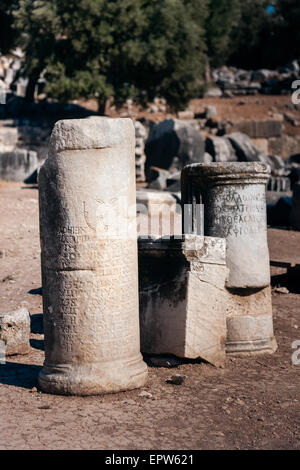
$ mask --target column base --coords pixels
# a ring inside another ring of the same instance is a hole
[[[241,356],[265,354],[270,354],[274,353],[277,349],[277,343],[275,338],[266,338],[268,339],[257,341],[245,341],[226,343],[226,354],[231,355]]]
[[[142,355],[130,359],[110,361],[93,364],[49,364],[45,362],[42,371],[40,372],[38,380],[40,388],[47,393],[61,395],[75,395],[80,396],[97,395],[109,393],[113,393],[138,388],[144,385],[147,379],[147,365],[143,362]]]
[[[250,355],[272,353],[277,350],[277,343],[273,333],[273,326],[272,313],[268,314],[252,315],[246,315],[227,318],[227,329],[226,352],[227,354],[244,355]]]

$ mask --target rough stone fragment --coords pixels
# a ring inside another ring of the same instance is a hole
[[[39,376],[39,384],[44,391],[57,394],[88,395],[119,391],[138,387],[144,385],[147,375],[147,370],[140,353],[138,298],[135,181],[134,128],[131,119],[96,118],[58,121],[51,136],[48,158],[39,173],[40,197],[40,218],[45,344],[45,360],[44,367]]]
[[[199,132],[187,121],[175,119],[171,119],[160,122],[152,127],[145,145],[146,162],[145,166],[146,178],[148,180],[147,174],[150,167],[154,166],[171,171],[171,167],[175,173],[182,169],[187,163],[199,162],[203,161],[205,149],[204,142]]]
[[[167,180],[170,175],[169,171],[159,168],[155,167],[151,167],[148,172],[148,179],[149,183],[148,186],[150,189],[165,190],[167,186]]]
[[[215,106],[210,106],[206,107],[205,111],[205,115],[206,119],[210,119],[216,116],[217,115],[217,111]]]
[[[184,120],[186,119],[190,120],[194,119],[195,115],[193,111],[188,109],[187,110],[181,111],[180,111],[177,113],[178,117],[178,119],[182,119]]]
[[[300,153],[300,136],[298,135],[288,136],[290,135],[283,135],[282,137],[276,138],[269,138],[269,152],[274,155],[279,155],[283,158],[287,158],[293,155]]]
[[[213,136],[209,136],[206,140],[206,151],[212,156],[214,161],[218,162],[233,161],[237,161],[237,156],[231,144],[229,139],[223,137]]]
[[[261,82],[270,79],[274,75],[274,71],[267,69],[260,69],[253,72],[252,79],[254,81]]]
[[[5,127],[0,127],[0,146],[3,147],[8,147],[7,151],[12,149],[17,145],[18,141],[18,130],[16,127],[12,127],[4,126]]]
[[[255,146],[259,151],[260,152],[265,153],[263,154],[267,154],[269,153],[268,144],[268,139],[264,138],[252,138],[252,141]]]
[[[181,360],[176,357],[172,356],[153,356],[149,358],[149,361],[150,365],[157,367],[162,367],[171,368],[176,367],[181,364]]]
[[[185,381],[187,377],[185,375],[175,374],[171,376],[171,378],[166,381],[168,384],[177,385],[182,385]]]
[[[36,152],[20,149],[16,149],[8,152],[0,152],[0,179],[8,181],[22,181],[26,178],[37,168],[38,164],[38,160]]]
[[[214,88],[209,88],[205,93],[204,97],[221,97],[222,95],[222,91],[221,89],[217,87],[212,87]]]
[[[6,356],[21,354],[27,354],[30,349],[29,336],[30,338],[30,316],[28,310],[25,308],[20,308],[20,309],[6,313],[0,314],[0,342],[3,342],[5,345],[5,352]]]
[[[239,161],[244,162],[260,161],[260,153],[251,140],[247,135],[239,132],[234,132],[227,136],[233,147],[235,151]]]
[[[171,354],[183,358],[201,358],[215,365],[219,366],[224,363],[225,355],[225,341],[226,333],[225,318],[227,293],[224,287],[228,271],[225,262],[225,240],[215,238],[196,236],[187,236],[185,240],[167,239],[157,239],[139,240],[139,274],[141,341],[141,351],[150,354]]]

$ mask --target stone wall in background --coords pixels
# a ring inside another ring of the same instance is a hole
[[[223,66],[212,71],[212,80],[217,86],[209,89],[206,96],[217,96],[232,97],[236,95],[254,95],[259,93],[279,95],[280,94],[290,94],[292,82],[300,78],[300,68],[298,59],[277,70],[262,69],[256,70],[245,70],[232,67]]]

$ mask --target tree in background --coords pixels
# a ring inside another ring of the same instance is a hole
[[[56,35],[58,34],[58,22],[55,5],[52,1],[38,0],[19,0],[19,6],[15,13],[15,26],[19,32],[19,38],[18,43],[25,52],[25,59],[22,71],[23,75],[29,78],[26,93],[26,99],[30,101],[34,100],[34,92],[36,83],[47,64],[49,59],[55,52],[57,45]]]
[[[298,46],[300,39],[300,4],[299,0],[240,0],[241,10],[241,15],[239,23],[233,29],[231,35],[232,54],[229,59],[230,64],[246,68],[276,68],[285,64],[289,61],[299,57]]]
[[[68,0],[1,0],[0,11],[0,51],[5,52],[19,44],[26,54],[22,72],[29,80],[26,96],[28,100],[33,100],[35,85],[42,72],[46,72],[48,96],[64,101],[82,98],[96,97],[99,104],[99,112],[103,112],[107,99],[113,97],[115,104],[120,106],[129,96],[143,104],[157,96],[165,98],[170,106],[175,109],[184,108],[191,98],[199,95],[203,86],[204,69],[210,65],[216,66],[228,63],[245,68],[277,67],[296,57],[299,40],[300,5],[298,0],[82,0],[75,2]]]
[[[18,5],[18,1],[14,0],[1,0],[0,5],[0,51],[2,54],[6,54],[15,46],[17,39],[18,34],[14,27],[14,17],[13,13]]]
[[[277,28],[277,35],[278,39],[277,47],[281,62],[284,63],[288,60],[291,60],[296,58],[300,58],[299,48],[300,38],[300,4],[299,0],[278,0],[275,4],[275,12],[276,10],[278,15]]]
[[[269,14],[267,8],[270,4],[270,0],[240,0],[240,17],[239,21],[232,30],[230,39],[232,46],[232,52],[229,59],[231,64],[245,68],[255,68],[268,67],[270,62],[269,51],[269,45],[272,41],[273,34],[272,27],[274,16]],[[266,50],[268,47],[268,53]]]
[[[199,93],[204,67],[205,42],[204,35],[204,24],[207,13],[207,0],[82,0],[75,3],[68,0],[20,0],[20,7],[17,14],[17,23],[22,35],[26,58],[24,70],[29,76],[33,85],[42,70],[46,69],[47,89],[49,96],[62,100],[70,100],[82,97],[97,97],[100,111],[103,112],[105,103],[108,98],[113,97],[117,105],[121,104],[130,96],[143,103],[157,96],[164,97],[171,106],[178,108],[185,106],[188,100]],[[26,95],[32,98],[32,86]]]
[[[225,64],[228,58],[236,45],[232,40],[232,31],[237,30],[240,26],[240,21],[242,6],[242,2],[239,0],[210,0],[209,9],[209,14],[205,23],[207,46],[207,53],[210,60],[210,65],[215,66],[219,66]]]

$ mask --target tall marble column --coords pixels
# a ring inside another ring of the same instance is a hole
[[[39,377],[40,387],[47,392],[57,394],[90,395],[131,389],[144,385],[147,375],[147,369],[140,352],[138,293],[137,240],[136,236],[134,128],[131,119],[115,119],[95,117],[87,119],[57,121],[52,133],[48,157],[39,174],[40,205],[40,225],[45,341],[45,363]]]

